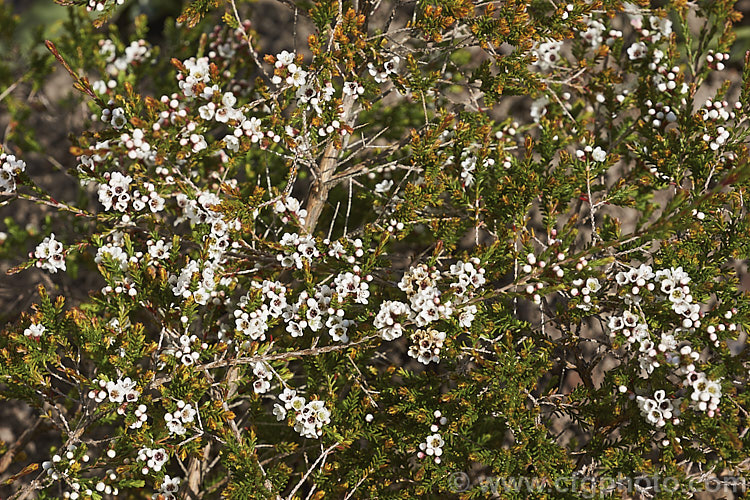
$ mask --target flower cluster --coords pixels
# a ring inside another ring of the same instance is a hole
[[[591,308],[592,295],[600,291],[602,287],[598,279],[592,277],[585,280],[578,278],[572,281],[573,287],[570,292],[573,297],[580,295],[582,296],[582,302],[577,307],[588,312]]]
[[[576,150],[576,157],[582,160],[590,157],[593,161],[598,162],[602,162],[606,161],[607,154],[605,150],[598,146],[595,148],[587,145],[582,149]]]
[[[646,398],[642,396],[637,396],[636,400],[643,415],[649,423],[657,427],[663,427],[667,421],[673,420],[674,425],[680,422],[676,417],[680,415],[679,407],[679,400],[671,400],[667,398],[664,390],[657,390],[654,394],[653,399]]]
[[[440,359],[439,355],[446,337],[446,333],[431,329],[417,329],[411,336],[412,344],[408,351],[408,355],[416,359],[420,362],[426,365],[432,362],[438,363]]]
[[[26,163],[22,160],[18,159],[13,155],[9,155],[5,153],[0,153],[0,190],[7,192],[12,192],[16,190],[16,178],[18,174],[25,171],[26,167]]]
[[[45,333],[46,329],[44,325],[35,323],[33,323],[23,331],[26,337],[32,337],[35,339],[39,339]]]
[[[216,295],[214,292],[217,285],[216,275],[221,266],[215,261],[205,261],[203,269],[197,260],[190,260],[187,265],[183,268],[179,275],[170,275],[169,282],[172,286],[172,292],[177,297],[181,297],[186,299],[192,297],[195,302],[202,305],[206,305],[211,298]],[[191,290],[191,285],[195,275],[199,275],[200,279],[195,290]]]
[[[685,377],[683,385],[693,389],[690,394],[691,408],[713,416],[718,413],[721,394],[720,380],[709,380],[704,372],[697,371],[695,364],[701,355],[688,344],[695,329],[701,327],[700,303],[694,302],[688,284],[691,280],[681,267],[664,269],[654,271],[650,266],[642,264],[627,271],[619,271],[615,276],[616,283],[626,290],[626,302],[631,308],[618,315],[612,315],[609,319],[610,336],[623,335],[627,340],[626,346],[636,345],[642,377],[646,378],[662,365],[675,369],[673,374]],[[663,304],[679,316],[679,326],[672,332],[661,332],[655,340],[640,308],[644,291],[656,293],[662,300],[655,304]],[[652,399],[638,398],[640,409],[649,422],[660,427],[673,416],[678,416],[677,402],[670,403],[664,396],[664,391],[657,391]],[[705,329],[709,332],[709,338],[718,345],[717,326],[711,325]],[[737,325],[720,323],[721,331],[735,330]],[[726,318],[732,318],[732,311],[727,311]]]
[[[252,308],[253,296],[249,293],[240,299],[233,314],[235,319],[235,329],[251,340],[265,340],[265,333],[269,327],[269,318],[277,319],[286,313],[289,318],[292,314],[286,299],[286,288],[279,283],[266,280],[261,284],[253,283],[255,290],[260,290],[265,301],[256,309]]]
[[[289,410],[295,411],[294,428],[301,436],[313,439],[322,436],[322,427],[330,422],[330,411],[325,407],[325,403],[320,400],[313,400],[306,403],[305,398],[298,396],[295,390],[287,388],[278,397],[285,405],[274,404],[273,413],[279,421],[284,420]]]
[[[435,463],[439,464],[441,461],[441,457],[443,453],[442,447],[446,444],[445,443],[440,434],[436,433],[427,437],[425,441],[419,445],[422,456],[426,455],[434,458]]]
[[[288,85],[296,87],[301,87],[305,85],[307,74],[309,73],[293,62],[296,60],[296,54],[283,51],[275,57],[275,66],[274,75],[271,82],[278,85],[284,82]]]
[[[124,71],[131,65],[136,66],[148,60],[151,56],[151,52],[147,42],[141,39],[133,41],[126,47],[123,54],[118,57],[116,55],[116,46],[112,40],[106,39],[99,42],[100,49],[99,52],[104,58],[107,63],[106,72],[115,78],[119,73]]]
[[[466,150],[462,152],[460,164],[461,171],[460,172],[461,182],[465,188],[469,188],[475,183],[475,174],[478,158]],[[484,158],[481,163],[481,166],[485,169],[492,167],[495,163],[495,160],[491,158]],[[453,161],[453,156],[450,156],[447,161]]]
[[[202,351],[208,349],[208,344],[204,342],[200,342],[196,335],[187,335],[185,334],[180,336],[178,340],[172,348],[165,349],[164,353],[173,356],[179,360],[183,365],[188,366],[193,364],[199,360]]]
[[[187,72],[187,75],[182,73],[178,74],[178,84],[185,97],[191,97],[196,95],[196,92],[200,92],[199,88],[199,84],[205,84],[209,83],[210,79],[210,73],[209,58],[205,56],[197,59],[193,58],[183,61],[183,65]],[[208,88],[208,86],[204,85],[203,88]]]
[[[88,0],[86,7],[87,11],[91,12],[92,11],[102,11],[106,8],[107,0]],[[122,5],[125,0],[117,0],[114,2],[118,5]]]
[[[397,68],[400,62],[400,56],[394,56],[383,64],[383,70],[378,69],[371,61],[367,65],[369,74],[372,76],[376,83],[381,84],[388,80],[392,74],[397,74]]]
[[[253,364],[253,373],[257,378],[253,384],[253,389],[256,394],[264,394],[269,390],[271,386],[270,382],[273,377],[273,373],[269,365],[261,360]]]
[[[598,48],[603,43],[604,39],[605,25],[601,22],[586,15],[583,20],[587,28],[585,31],[581,30],[580,33],[581,38],[593,49]],[[617,34],[610,32],[609,35],[614,37]]]
[[[370,294],[367,282],[367,278],[372,279],[368,274],[363,281],[359,274],[355,274],[351,272],[340,273],[335,279],[334,282],[336,286],[335,289],[340,302],[343,302],[348,296],[352,296],[355,303],[362,304],[367,304]],[[355,266],[355,272],[359,269]]]
[[[402,336],[403,332],[403,322],[408,319],[408,316],[411,312],[408,305],[402,302],[396,301],[386,301],[381,304],[380,309],[373,322],[373,326],[378,330],[382,338],[387,341],[393,340]]]
[[[324,112],[321,106],[331,101],[336,91],[331,82],[326,82],[322,85],[318,85],[316,80],[311,79],[298,89],[296,95],[299,105],[305,105],[311,107],[314,112],[318,115],[323,115]]]
[[[641,38],[649,42],[655,43],[664,40],[668,39],[672,32],[672,21],[667,17],[663,17],[651,15],[645,20],[637,5],[627,2],[623,5],[626,13],[627,11],[631,26],[640,34]]]
[[[153,449],[145,447],[139,450],[137,460],[145,463],[145,464],[141,471],[144,475],[149,473],[150,469],[157,472],[161,471],[162,467],[169,461],[169,456],[164,448]]]
[[[410,319],[418,326],[422,327],[440,319],[451,316],[453,309],[450,301],[441,302],[441,292],[436,285],[441,278],[441,273],[435,267],[431,268],[424,264],[420,264],[409,269],[399,282],[398,287],[407,294],[412,312]]]
[[[159,493],[152,496],[152,500],[171,499],[175,498],[175,493],[179,492],[179,486],[182,480],[178,477],[172,477],[169,475],[165,475],[162,481]]]
[[[328,285],[319,285],[311,298],[306,290],[300,294],[296,303],[292,304],[285,310],[284,317],[286,324],[286,331],[293,337],[302,336],[306,327],[315,332],[324,327],[328,327],[328,333],[334,341],[347,342],[349,339],[347,333],[348,329],[356,324],[353,320],[344,319],[345,312],[342,308],[336,309],[330,306],[334,291]]]
[[[185,425],[193,423],[197,412],[192,406],[192,405],[181,400],[178,400],[176,405],[177,409],[171,413],[167,412],[164,416],[164,421],[165,421],[170,434],[183,435],[187,432]]]
[[[307,215],[307,211],[301,208],[301,204],[296,198],[290,197],[286,197],[285,199],[277,201],[274,206],[274,210],[276,213],[281,215],[282,222],[286,224],[290,220],[287,213],[297,219],[300,225],[304,225],[304,222]]]
[[[379,311],[373,321],[373,326],[384,340],[390,341],[400,337],[404,331],[404,325],[408,322],[422,328],[438,320],[450,318],[454,313],[454,307],[459,310],[458,323],[465,328],[470,327],[478,310],[470,301],[486,282],[484,269],[479,266],[480,260],[472,257],[468,262],[460,261],[450,266],[449,275],[455,280],[448,286],[453,293],[453,301],[443,301],[441,297],[443,293],[437,286],[442,277],[440,271],[422,264],[410,268],[404,275],[397,286],[408,295],[409,304],[398,301],[386,301],[380,304]],[[415,330],[411,335],[412,346],[408,349],[408,354],[422,363],[439,362],[439,354],[446,336],[444,332],[432,328]]]
[[[720,71],[724,70],[725,66],[724,61],[728,61],[730,55],[727,53],[717,53],[713,50],[709,50],[706,55],[705,59],[708,65],[713,69]]]
[[[90,498],[95,494],[86,484],[76,478],[75,472],[85,467],[91,461],[91,457],[75,444],[69,444],[60,449],[59,453],[53,455],[51,459],[42,463],[42,469],[50,479],[56,481],[62,479],[72,491],[63,491],[60,496],[65,499],[76,500],[80,498]],[[94,488],[99,492],[115,496],[119,495],[119,489],[99,481]],[[107,451],[107,458],[115,458],[114,450]],[[108,471],[109,480],[113,480],[117,477],[113,472]]]
[[[99,386],[99,390],[94,389],[88,393],[88,397],[99,403],[107,399],[111,402],[119,404],[126,403],[134,403],[140,398],[140,391],[136,390],[137,383],[127,376],[125,379],[118,378],[117,382],[96,379],[92,382]],[[118,413],[123,414],[124,412],[122,408],[118,408]]]
[[[147,406],[141,403],[134,411],[133,415],[134,417],[133,421],[127,426],[131,429],[140,429],[143,425],[148,419]]]
[[[315,258],[320,257],[320,252],[316,247],[314,238],[308,235],[302,236],[296,233],[285,233],[282,237],[279,243],[286,248],[284,254],[277,255],[277,260],[279,260],[284,267],[295,267],[302,270],[305,261],[309,263]]]
[[[131,195],[129,188],[133,178],[126,176],[118,172],[114,172],[110,174],[105,174],[105,178],[108,178],[108,183],[100,185],[98,191],[99,200],[107,211],[113,209],[120,212],[128,212],[131,207],[133,211],[139,212],[148,207],[152,213],[158,213],[164,209],[165,200],[158,193],[152,183],[147,183],[143,185],[147,192],[143,193],[139,190],[134,190]],[[129,218],[129,214],[124,216]]]
[[[660,291],[667,296],[671,304],[672,310],[679,315],[683,316],[682,325],[685,328],[696,327],[700,326],[699,314],[700,310],[700,303],[694,303],[688,284],[691,278],[680,267],[656,271],[654,278],[656,283],[660,285]]]
[[[713,416],[719,413],[719,404],[722,396],[721,379],[711,380],[703,372],[691,371],[687,375],[684,384],[692,389],[690,396],[692,407],[699,411],[707,412],[709,416]]]
[[[66,265],[63,244],[55,239],[55,234],[51,232],[50,236],[46,237],[36,248],[33,256],[37,259],[36,266],[43,269],[47,270],[52,273],[56,273],[59,270],[66,271]]]
[[[485,283],[485,269],[479,266],[481,261],[477,258],[473,258],[466,262],[460,261],[450,266],[450,273],[456,281],[449,285],[454,292],[454,305],[460,309],[458,320],[461,326],[467,328],[471,326],[478,309],[474,303],[459,307],[472,299]]]
[[[441,457],[443,454],[443,449],[445,442],[442,437],[438,432],[441,425],[446,425],[448,421],[446,417],[442,416],[442,412],[439,410],[432,412],[435,419],[433,424],[430,427],[430,431],[434,433],[428,436],[425,441],[419,444],[420,451],[416,454],[419,459],[431,456],[436,464],[440,464],[442,460]]]

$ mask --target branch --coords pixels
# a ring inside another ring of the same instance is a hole
[[[330,140],[324,151],[319,165],[315,167],[313,172],[315,179],[314,183],[308,198],[306,208],[308,213],[305,222],[305,229],[309,234],[313,233],[328,198],[328,194],[331,188],[330,181],[332,179],[338,165],[339,153],[333,140]],[[351,127],[354,120],[353,109],[355,98],[351,96],[344,96],[341,117],[341,122]]]

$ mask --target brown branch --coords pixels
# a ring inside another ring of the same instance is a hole
[[[319,164],[315,167],[313,172],[315,179],[306,203],[307,216],[305,222],[305,229],[309,234],[313,233],[327,201],[329,192],[331,188],[330,181],[333,177],[338,166],[339,156],[339,151],[333,140],[330,140],[324,151]],[[351,127],[354,120],[353,106],[356,99],[351,96],[345,96],[342,105],[341,122]]]
[[[204,447],[202,459],[195,456],[191,457],[188,467],[188,471],[186,483],[186,488],[182,495],[182,500],[187,500],[200,497],[202,480],[205,472],[205,466],[207,463],[211,448],[211,444],[210,442]]]

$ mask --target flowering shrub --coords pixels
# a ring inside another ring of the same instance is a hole
[[[3,204],[47,206],[49,217],[40,234],[9,221],[3,251],[21,275],[42,283],[34,306],[10,317],[0,338],[0,385],[4,399],[25,401],[56,438],[40,443],[42,461],[19,453],[30,438],[7,444],[0,467],[10,498],[409,498],[484,497],[483,476],[533,476],[559,486],[577,477],[663,475],[677,480],[673,492],[639,484],[639,493],[688,499],[692,480],[726,472],[748,476],[748,350],[745,346],[750,301],[741,288],[739,266],[750,248],[747,139],[750,74],[729,56],[738,14],[727,0],[659,3],[506,1],[279,2],[295,19],[289,35],[274,41],[261,30],[267,5],[240,1],[194,0],[159,31],[145,13],[119,29],[110,17],[137,14],[148,2],[59,0],[70,9],[64,30],[46,44],[51,56],[7,57],[1,73],[13,123],[4,138],[0,175]],[[40,89],[54,66],[67,72],[87,115],[70,130],[70,153],[55,160],[80,189],[68,194],[38,183],[41,129],[34,132],[16,72],[28,71]],[[97,284],[85,293],[65,296],[80,275]],[[16,22],[0,1],[0,21]],[[516,491],[508,497],[526,498],[547,493]]]

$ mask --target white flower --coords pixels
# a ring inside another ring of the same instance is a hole
[[[253,389],[256,394],[264,394],[270,389],[271,385],[269,381],[265,379],[257,379],[253,384]]]
[[[26,163],[22,160],[17,160],[15,156],[2,153],[0,156],[0,189],[9,192],[15,191],[16,187],[15,177],[21,172],[25,171]]]
[[[160,492],[167,498],[174,498],[174,493],[178,492],[181,480],[178,476],[173,478],[168,475],[165,475],[163,480],[161,486]],[[158,497],[154,494],[154,498]]]
[[[637,60],[642,58],[646,55],[647,51],[647,46],[642,42],[636,42],[627,49],[627,52],[630,60]]]
[[[444,332],[440,332],[434,329],[424,330],[420,329],[411,335],[412,344],[408,351],[408,355],[416,359],[425,365],[431,362],[439,363],[439,354],[446,336]]]
[[[353,295],[355,303],[368,304],[368,298],[370,294],[367,282],[362,280],[361,277],[350,272],[346,272],[338,275],[334,281],[336,285],[336,292],[341,300],[345,299],[348,295]]]
[[[29,336],[33,337],[37,339],[41,337],[46,330],[43,324],[34,324],[32,323],[29,327],[25,329],[24,334],[25,336],[29,337]]]
[[[237,100],[233,93],[231,92],[226,92],[222,97],[222,103],[225,107],[229,108],[233,108],[237,101]]]
[[[194,421],[194,418],[197,412],[192,406],[191,404],[186,404],[180,411],[180,417],[184,423],[190,423]]]
[[[382,338],[387,341],[393,340],[399,337],[403,334],[403,329],[401,323],[409,313],[409,308],[407,304],[396,301],[387,301],[381,304],[380,309],[373,322],[373,326],[378,330]]]
[[[560,59],[559,52],[562,46],[562,42],[554,41],[550,42],[545,42],[540,44],[533,52],[537,59],[536,64],[538,66],[543,70],[551,69]]]
[[[611,316],[613,317],[610,317],[608,326],[610,330],[615,331],[621,330],[623,327],[623,320],[621,317],[615,316]]]
[[[291,409],[291,403],[292,399],[296,396],[296,391],[286,387],[278,397],[281,401],[285,403],[285,409]]]
[[[597,278],[588,278],[586,281],[586,285],[584,289],[584,294],[587,294],[586,290],[590,293],[594,293],[598,292],[601,288],[601,286]]]
[[[593,160],[599,162],[604,162],[606,159],[606,152],[602,148],[597,146],[593,151],[591,154]]]
[[[289,402],[286,406],[288,409],[292,409],[298,412],[302,411],[305,405],[305,399],[300,396],[293,396]]]
[[[199,114],[203,120],[210,120],[214,117],[216,105],[212,102],[210,102],[198,108]]]
[[[473,304],[463,308],[460,313],[458,317],[459,325],[465,328],[470,328],[477,312],[477,307]]]
[[[282,406],[278,404],[274,404],[274,406],[273,413],[277,420],[277,421],[281,421],[285,419],[287,414],[287,410]]]
[[[440,435],[441,434],[433,434],[426,439],[425,454],[439,456],[443,453],[441,449],[444,445],[444,441]]]
[[[378,193],[387,193],[392,187],[394,183],[391,179],[385,179],[379,183],[375,185],[375,192]]]
[[[165,416],[165,420],[170,434],[184,435],[186,432],[186,430],[182,423],[179,419],[174,418],[172,414],[167,413]]]
[[[120,129],[124,127],[127,123],[127,118],[123,109],[124,108],[117,108],[112,111],[111,116],[111,120],[110,122],[115,129]]]
[[[36,248],[34,254],[35,258],[38,259],[36,266],[54,273],[60,270],[66,271],[66,266],[62,243],[55,239],[55,234],[51,232],[50,236],[45,238]]]
[[[290,74],[286,79],[287,84],[293,85],[296,87],[300,87],[305,84],[305,79],[308,73],[294,64],[290,64],[288,67]]]
[[[125,396],[125,391],[121,384],[117,383],[113,381],[109,381],[106,385],[107,393],[108,391],[109,401],[117,403],[123,403]]]
[[[280,53],[276,55],[276,61],[275,65],[278,69],[284,66],[288,66],[292,64],[295,58],[295,53],[291,53],[285,50]]]
[[[342,90],[343,94],[351,96],[355,99],[360,95],[364,93],[364,87],[357,82],[353,81],[344,82]]]

